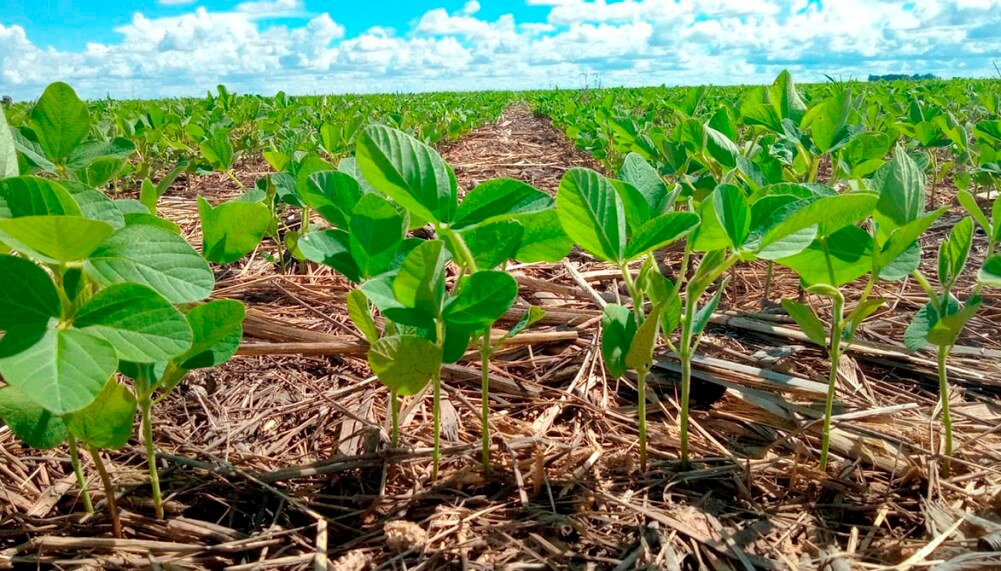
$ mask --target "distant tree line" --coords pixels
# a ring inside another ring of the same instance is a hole
[[[936,80],[941,78],[933,74],[930,73],[926,74],[915,74],[911,75],[905,74],[870,75],[869,74],[868,81],[872,82],[877,81],[899,81],[903,80],[910,81],[915,81]]]
[[[9,106],[13,104],[13,100],[11,96],[6,95],[1,98],[0,99],[0,103],[5,106]]]

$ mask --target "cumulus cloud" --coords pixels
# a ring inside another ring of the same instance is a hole
[[[199,7],[178,16],[152,18],[137,12],[129,23],[115,29],[120,38],[114,43],[92,43],[77,52],[38,48],[21,26],[0,24],[0,90],[22,98],[34,97],[52,80],[67,80],[87,96],[157,96],[198,94],[219,82],[241,91],[306,93],[460,89],[513,89],[580,86],[582,76],[598,77],[603,85],[635,85],[766,82],[787,67],[801,80],[823,80],[823,76],[858,77],[885,72],[992,75],[991,57],[1001,51],[1001,0],[843,0],[823,2],[812,0],[523,0],[526,4],[548,8],[545,20],[522,21],[510,14],[491,19],[481,17],[479,1],[469,0],[459,10],[431,9],[402,31],[376,27],[350,36],[330,13],[310,13],[303,0],[247,0],[228,11],[212,11]]]

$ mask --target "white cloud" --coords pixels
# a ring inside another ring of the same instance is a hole
[[[273,92],[280,89],[295,93],[461,89],[509,89],[580,85],[583,75],[600,78],[601,84],[766,83],[783,68],[790,68],[799,80],[823,80],[823,74],[850,78],[885,72],[992,75],[991,57],[1001,52],[1001,0],[829,0],[822,3],[810,0],[525,0],[526,4],[549,7],[545,21],[520,21],[510,14],[491,20],[480,17],[479,1],[471,0],[455,12],[432,8],[401,32],[378,27],[347,37],[343,26],[327,13],[310,14],[304,0],[251,0],[223,13],[196,7],[184,15],[155,18],[136,13],[131,22],[115,29],[120,40],[109,44],[92,43],[77,52],[38,48],[20,26],[0,26],[0,90],[25,98],[35,97],[52,80],[66,80],[88,96],[149,96],[198,94],[219,82],[239,91]],[[281,25],[265,23],[272,18],[292,19]]]

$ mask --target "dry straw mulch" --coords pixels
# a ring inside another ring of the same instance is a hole
[[[980,569],[1000,568],[1001,492],[1001,303],[993,293],[951,363],[958,450],[951,478],[939,478],[941,437],[933,356],[904,354],[898,342],[910,316],[923,302],[920,290],[908,283],[880,286],[889,303],[862,332],[863,342],[841,363],[832,468],[818,471],[819,423],[828,364],[821,349],[812,346],[764,296],[764,265],[743,266],[735,274],[697,362],[692,442],[695,462],[685,467],[677,461],[676,361],[663,354],[651,395],[651,464],[645,473],[637,466],[636,393],[633,381],[608,379],[601,363],[598,332],[602,304],[625,297],[615,270],[576,252],[564,263],[512,267],[523,293],[502,326],[510,326],[530,303],[549,312],[541,325],[497,355],[490,371],[494,472],[487,478],[479,468],[479,369],[475,356],[446,369],[444,416],[445,459],[439,480],[430,480],[431,401],[428,395],[407,399],[403,408],[403,449],[387,451],[386,391],[367,369],[364,344],[348,321],[343,303],[350,284],[326,269],[308,266],[283,275],[260,256],[220,270],[218,296],[244,300],[250,308],[243,355],[217,370],[195,375],[156,410],[155,434],[170,519],[152,519],[140,442],[106,456],[119,491],[127,539],[112,539],[105,514],[84,515],[65,449],[48,452],[25,450],[8,431],[0,428],[0,567],[11,564],[64,568],[389,569],[825,569],[921,568],[950,558]],[[513,107],[499,120],[442,149],[465,190],[488,178],[510,175],[554,192],[565,169],[596,164],[527,107]],[[240,191],[221,176],[178,183],[162,208],[198,244],[195,193],[222,200]],[[776,270],[770,300],[799,295],[796,278]],[[959,213],[955,210],[927,241],[928,258]],[[245,163],[239,174],[247,185],[267,170],[263,164]],[[661,258],[665,272],[676,271],[681,254],[667,250]],[[86,466],[99,501],[97,476]]]

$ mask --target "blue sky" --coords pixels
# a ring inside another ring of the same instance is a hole
[[[946,76],[994,76],[992,58],[1001,61],[1001,0],[475,0],[391,1],[325,0],[142,0],[130,3],[62,0],[0,0],[0,93],[34,99],[49,81],[66,80],[87,97],[146,97],[198,95],[220,82],[242,92],[321,93],[577,87],[585,80],[606,85],[635,85],[766,82],[786,66],[801,80],[822,80],[825,74],[837,77],[864,77],[871,73],[935,73]]]

